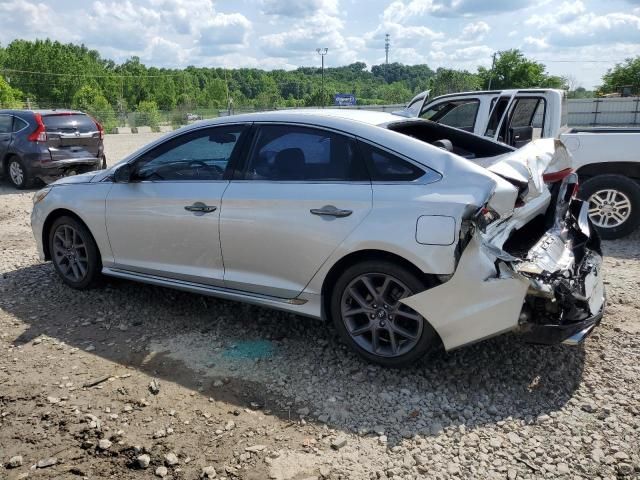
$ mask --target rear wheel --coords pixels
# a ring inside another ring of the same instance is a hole
[[[425,355],[437,342],[437,335],[423,316],[400,302],[401,299],[409,297],[426,289],[427,285],[409,270],[389,261],[364,261],[348,268],[337,280],[331,295],[331,314],[337,330],[344,342],[365,359],[387,367],[400,367],[410,364]]]
[[[7,171],[8,177],[10,181],[16,188],[21,189],[30,188],[32,181],[26,169],[21,161],[16,157],[10,157],[7,162]]]
[[[72,217],[64,216],[54,221],[49,234],[49,250],[55,270],[64,282],[71,287],[77,289],[87,289],[95,286],[99,280],[101,268],[101,263],[98,249],[91,234],[85,225]]]
[[[602,238],[607,239],[615,239],[623,237],[634,231],[640,223],[640,185],[633,179],[621,175],[609,174],[595,176],[584,182],[581,187],[581,197],[589,202],[589,216]]]

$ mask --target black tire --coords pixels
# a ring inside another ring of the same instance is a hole
[[[580,192],[580,197],[588,202],[595,194],[606,190],[610,190],[618,192],[629,200],[630,206],[630,211],[626,220],[619,224],[608,227],[597,225],[596,221],[601,218],[598,214],[590,213],[590,217],[602,239],[616,239],[624,237],[633,232],[640,224],[640,184],[636,181],[623,175],[611,174],[604,174],[592,177],[587,180],[581,185]],[[596,207],[594,203],[590,202],[590,209]]]
[[[24,189],[31,188],[33,184],[33,180],[25,167],[23,162],[16,156],[11,156],[6,161],[6,174],[11,184],[18,189]],[[14,170],[11,169],[17,169],[22,175],[13,175]]]
[[[409,350],[394,356],[374,354],[361,346],[350,333],[342,314],[343,296],[348,294],[344,292],[353,282],[363,275],[386,275],[398,280],[414,294],[424,291],[429,286],[409,270],[395,263],[385,260],[370,260],[355,264],[347,268],[336,281],[331,291],[330,302],[331,317],[338,333],[343,341],[362,358],[385,367],[397,368],[406,366],[413,363],[421,358],[439,344],[439,337],[425,318],[416,342]],[[405,306],[401,308],[409,312],[417,313]]]
[[[107,161],[106,156],[103,155],[102,159],[101,168],[102,170],[107,169]]]
[[[99,285],[101,278],[101,271],[102,267],[101,260],[98,248],[92,235],[88,229],[83,223],[72,217],[68,216],[62,216],[54,221],[49,232],[48,246],[54,268],[64,283],[75,289],[82,290],[93,288]],[[78,248],[78,256],[86,256],[85,273],[79,278],[70,278],[68,266],[70,261],[59,260],[60,256],[56,255],[56,245],[54,244],[56,233],[65,231],[65,227],[69,227],[73,229],[81,239],[84,247]]]

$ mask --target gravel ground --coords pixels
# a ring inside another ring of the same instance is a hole
[[[608,307],[603,323],[582,347],[540,347],[523,344],[516,336],[507,335],[447,354],[440,352],[405,370],[385,370],[361,361],[342,346],[331,329],[321,323],[251,306],[124,281],[108,280],[102,288],[88,292],[73,292],[59,281],[50,265],[38,261],[29,225],[32,192],[19,193],[0,182],[0,478],[154,478],[303,479],[534,478],[640,478],[640,235],[605,243]],[[152,137],[148,135],[108,136],[106,143],[110,164]]]
[[[165,135],[161,133],[141,133],[139,134],[109,134],[105,135],[104,146],[108,166],[111,166],[130,153],[147,144]]]

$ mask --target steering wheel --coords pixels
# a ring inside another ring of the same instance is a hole
[[[213,170],[220,176],[222,176],[224,172],[223,169],[216,165],[209,165],[203,161],[199,160],[190,160],[188,163],[189,167],[193,167],[195,165],[196,170],[200,169],[196,166],[199,166],[206,170]],[[198,171],[196,173],[199,175]]]

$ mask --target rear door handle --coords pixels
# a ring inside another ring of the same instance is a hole
[[[351,210],[339,209],[332,205],[326,205],[319,209],[311,209],[310,213],[321,216],[329,216],[341,218],[346,217],[352,214],[354,212]]]
[[[184,207],[184,209],[191,212],[200,213],[208,213],[213,212],[218,209],[217,208],[216,206],[209,206],[201,202],[195,202],[194,204],[187,206]]]

